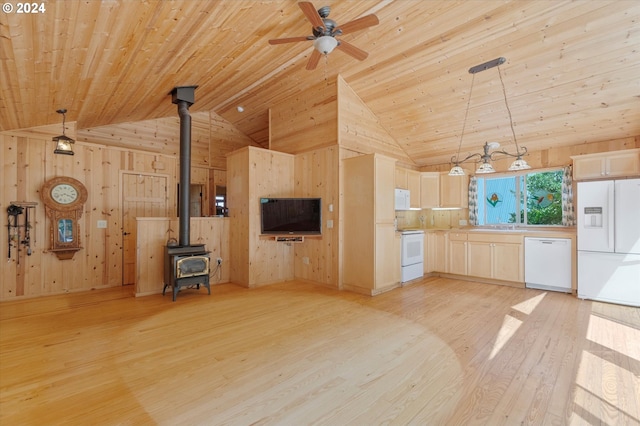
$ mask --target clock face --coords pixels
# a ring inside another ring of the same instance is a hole
[[[79,195],[77,190],[72,185],[64,183],[53,186],[51,193],[51,198],[55,201],[60,204],[68,204],[72,203],[77,199]]]

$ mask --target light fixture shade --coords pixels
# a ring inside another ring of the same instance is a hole
[[[508,170],[511,171],[517,171],[530,169],[531,167],[525,160],[520,157],[518,157],[511,165]]]
[[[72,145],[75,141],[72,139],[63,135],[52,138],[55,143],[56,141],[56,147],[54,151],[55,154],[74,155]]]
[[[448,175],[451,176],[464,176],[465,174],[464,169],[463,169],[457,164],[449,171]]]
[[[495,170],[490,163],[486,162],[485,162],[476,170],[476,174],[484,174],[495,173]]]
[[[334,37],[330,36],[321,36],[323,37],[316,38],[313,43],[315,49],[321,53],[326,55],[332,52],[337,45],[338,45],[338,41]]]

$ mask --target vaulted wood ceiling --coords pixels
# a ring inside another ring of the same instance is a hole
[[[145,1],[123,0],[86,1],[52,0],[45,2],[46,11],[36,14],[0,13],[0,130],[27,128],[60,122],[56,109],[68,108],[67,121],[77,121],[78,130],[177,115],[167,93],[177,85],[199,85],[191,112],[210,111],[224,118],[256,143],[268,147],[268,109],[293,97],[326,95],[327,81],[340,74],[417,166],[448,162],[458,149],[472,78],[468,68],[501,56],[508,59],[501,69],[518,142],[531,150],[640,135],[640,4],[637,0],[589,1],[314,0],[315,7],[331,6],[330,18],[341,24],[374,12],[381,22],[376,26],[341,37],[370,54],[362,63],[337,50],[321,60],[314,72],[304,69],[312,49],[311,41],[269,46],[268,39],[310,35],[311,26],[294,0]],[[498,141],[507,149],[512,148],[511,130],[497,68],[476,74],[461,154],[479,151],[485,141]]]

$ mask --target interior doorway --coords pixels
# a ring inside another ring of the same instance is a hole
[[[203,216],[203,193],[204,189],[203,185],[197,184],[191,184],[190,187],[190,209],[189,209],[191,217],[199,217]]]
[[[137,237],[137,230],[136,217],[169,217],[167,186],[168,177],[163,175],[144,173],[122,172],[122,248],[122,285],[133,285],[136,281]]]

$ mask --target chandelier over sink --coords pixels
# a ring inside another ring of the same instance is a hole
[[[490,161],[495,161],[499,155],[503,155],[516,158],[508,170],[513,171],[525,170],[531,168],[528,164],[522,157],[527,154],[527,148],[518,146],[517,140],[513,125],[513,120],[507,99],[505,87],[499,66],[507,60],[503,57],[501,57],[470,68],[469,71],[472,75],[471,87],[465,113],[459,145],[456,155],[450,159],[454,165],[449,172],[449,176],[460,176],[466,174],[460,164],[475,158],[482,161],[475,173],[479,174],[496,173]],[[483,153],[474,153],[461,160],[459,157],[468,115],[472,92],[476,73],[489,69],[497,66],[505,104],[509,117],[510,126],[516,148],[516,153],[510,153],[504,150],[496,150],[489,152],[492,149],[496,149],[501,145],[497,142],[485,142],[483,149]]]

